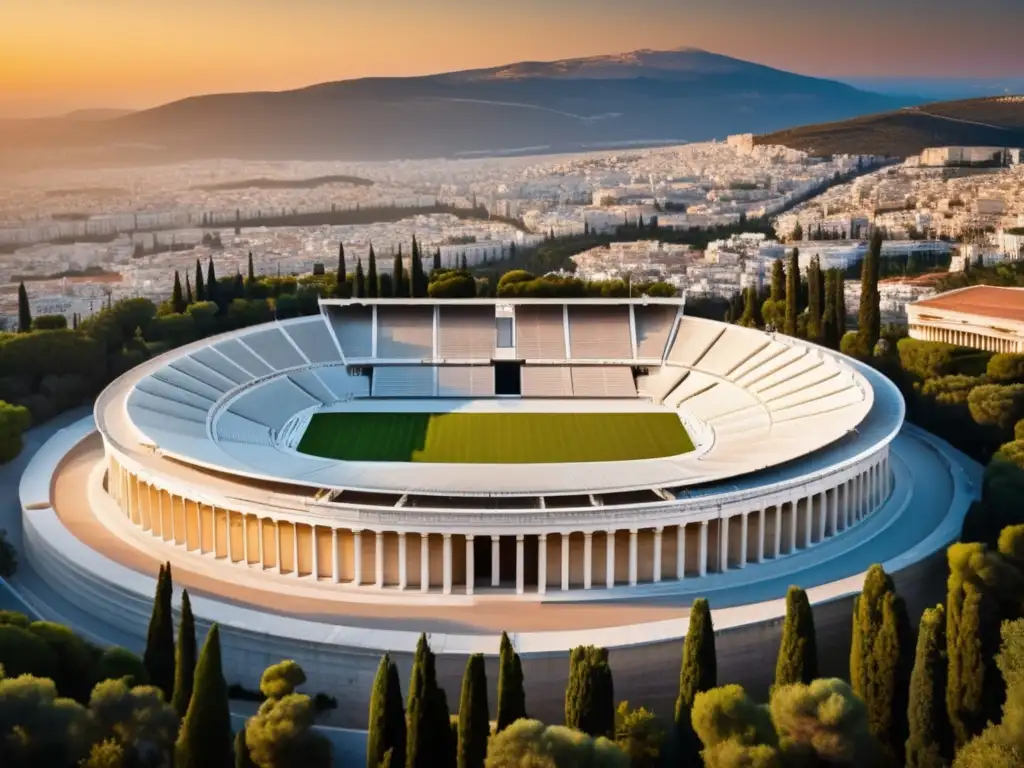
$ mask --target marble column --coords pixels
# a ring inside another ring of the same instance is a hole
[[[466,594],[471,596],[474,592],[475,575],[474,572],[475,568],[474,535],[466,535],[466,547],[465,551],[466,571]]]
[[[524,535],[520,534],[516,536],[516,592],[520,595],[524,593],[525,589],[524,556]]]
[[[657,527],[654,531],[654,545],[652,573],[652,579],[655,584],[661,582],[662,564],[662,545],[663,527]]]
[[[340,580],[340,557],[338,543],[338,529],[332,528],[331,532],[332,536],[332,580],[336,585]]]
[[[491,587],[497,587],[500,585],[500,536],[492,535],[491,538]]]
[[[720,517],[718,521],[718,548],[719,552],[718,559],[718,571],[724,573],[728,571],[729,566],[728,562],[729,548],[729,522],[728,518]]]
[[[570,538],[571,534],[567,533],[561,533],[561,587],[562,591],[569,591],[570,569]]]
[[[592,536],[592,532],[584,532],[584,589],[589,590],[592,586]]]
[[[354,570],[354,576],[353,585],[360,586],[362,582],[362,556],[361,531],[353,530],[354,550],[353,554]]]
[[[377,531],[375,534],[375,587],[382,588],[384,584],[384,547],[385,541],[383,532]]]
[[[699,540],[698,563],[698,574],[701,578],[706,575],[707,570],[708,520],[700,520]]]
[[[683,580],[685,576],[686,542],[686,524],[679,524],[677,528],[676,568],[676,576],[677,580]]]
[[[420,534],[421,547],[420,568],[421,572],[420,577],[420,591],[424,593],[429,592],[430,586],[430,561],[429,533]]]
[[[398,539],[399,575],[399,590],[406,590],[408,583],[407,560],[407,542],[405,532],[398,532]]]
[[[615,530],[610,530],[606,532],[606,588],[610,589],[614,587],[615,583]]]
[[[638,550],[638,530],[632,528],[629,532],[629,551],[628,580],[630,586],[636,586],[637,582],[637,574],[638,566],[637,562]]]
[[[546,592],[547,570],[547,535],[543,533],[538,536],[538,594],[543,596]]]
[[[450,595],[452,591],[452,555],[451,534],[445,533],[443,536],[443,594]]]

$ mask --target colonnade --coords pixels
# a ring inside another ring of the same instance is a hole
[[[284,518],[262,512],[245,512],[197,501],[140,478],[110,456],[106,489],[132,523],[157,538],[191,552],[250,569],[276,572],[285,576],[354,587],[371,587],[471,595],[485,589],[545,594],[549,590],[587,590],[701,577],[799,553],[858,524],[886,501],[893,485],[887,447],[852,471],[836,473],[833,484],[821,480],[813,488],[795,488],[782,495],[736,503],[701,516],[701,509],[664,515],[665,520],[642,520],[662,512],[638,509],[636,525],[559,526],[555,509],[545,530],[469,532],[421,531],[326,526],[297,514]]]
[[[999,353],[1016,353],[1020,351],[1020,344],[1018,340],[992,335],[976,330],[969,330],[953,329],[913,323],[909,328],[912,337],[920,340],[941,342]]]

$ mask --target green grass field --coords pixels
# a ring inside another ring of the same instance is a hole
[[[671,413],[359,413],[326,413],[314,415],[298,446],[299,452],[337,460],[442,463],[543,463],[612,461],[657,458],[685,453],[693,449],[693,444],[677,416]]]

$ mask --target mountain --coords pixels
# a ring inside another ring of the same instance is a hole
[[[62,132],[51,125],[41,132],[16,130],[0,125],[0,146],[16,157],[56,156],[63,161],[164,161],[217,156],[269,159],[387,159],[498,153],[510,151],[570,151],[600,146],[703,140],[738,132],[763,132],[814,121],[833,120],[902,106],[905,102],[828,80],[807,77],[695,49],[677,49],[542,62],[522,62],[499,67],[408,78],[373,78],[327,83],[289,91],[222,94],[192,97],[156,108],[93,123],[76,122]]]
[[[935,146],[969,146],[1024,147],[1024,96],[1000,96],[985,98],[933,103],[836,122],[809,125],[758,136],[754,140],[760,144],[779,144],[821,155],[837,154],[869,154],[904,157],[920,153],[923,148]]]

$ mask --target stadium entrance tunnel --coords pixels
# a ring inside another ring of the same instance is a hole
[[[521,396],[521,369],[524,364],[520,361],[495,361],[494,366],[495,388],[495,396]]]

